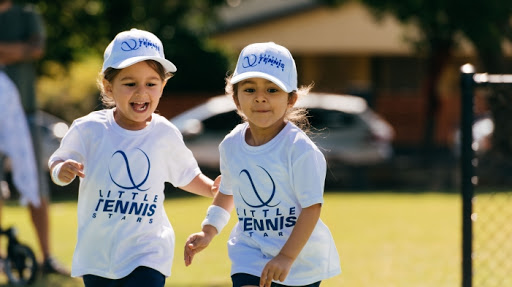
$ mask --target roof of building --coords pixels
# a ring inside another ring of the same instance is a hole
[[[413,47],[405,39],[418,39],[419,33],[415,26],[403,24],[389,14],[378,19],[366,8],[358,2],[350,1],[342,5],[334,6],[321,5],[316,0],[227,0],[231,5],[227,5],[219,11],[220,24],[217,32],[213,34],[212,39],[226,44],[235,50],[239,50],[250,43],[272,41],[285,46],[293,53],[346,54],[361,54],[410,55],[413,51]]]

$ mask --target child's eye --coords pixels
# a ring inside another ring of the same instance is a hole
[[[135,83],[126,83],[123,85],[130,87],[136,86],[135,85]]]
[[[278,89],[273,88],[269,88],[267,91],[270,93],[275,93],[279,91]]]
[[[145,85],[149,86],[147,87],[152,87],[157,85],[154,83],[149,83]]]
[[[250,93],[254,93],[255,89],[251,88],[248,88],[244,90],[245,92]]]

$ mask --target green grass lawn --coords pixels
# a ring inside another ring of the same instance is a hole
[[[341,286],[360,287],[402,287],[419,286],[446,287],[460,286],[461,236],[461,209],[460,196],[456,194],[434,193],[347,193],[327,192],[325,196],[325,202],[322,212],[322,219],[330,228],[336,242],[342,265],[342,275],[323,281],[322,287],[337,287]],[[183,247],[188,234],[198,231],[210,199],[195,197],[179,197],[166,200],[166,210],[176,233],[176,245],[172,276],[168,278],[166,286],[197,287],[231,286],[229,275],[230,264],[227,255],[226,241],[230,229],[237,219],[233,215],[230,224],[224,232],[214,240],[211,246],[196,257],[192,266],[185,267],[183,263]],[[63,201],[51,204],[52,249],[57,258],[70,267],[76,236],[76,201]],[[3,208],[3,226],[15,225],[19,229],[20,239],[35,249],[36,253],[40,254],[27,209],[19,206],[14,202],[10,202]],[[63,278],[59,276],[49,276],[44,279],[40,279],[32,286],[83,286],[81,279]],[[5,276],[0,274],[0,283],[5,283]]]

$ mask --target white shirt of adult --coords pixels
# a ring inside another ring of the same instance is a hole
[[[2,115],[0,118],[0,152],[6,155],[10,160],[12,171],[13,182],[20,195],[21,204],[25,205],[29,203],[37,207],[40,203],[40,199],[38,189],[38,182],[37,167],[32,140],[25,114],[21,105],[20,96],[15,85],[11,80],[4,72],[0,71],[0,104],[3,108]]]
[[[290,235],[302,209],[318,203],[323,203],[323,195],[326,170],[326,162],[322,153],[308,137],[305,133],[292,123],[288,123],[282,131],[268,143],[260,146],[251,146],[246,143],[245,134],[249,124],[245,123],[237,126],[223,141],[220,145],[221,172],[222,176],[220,192],[229,195],[233,195],[238,222],[231,232],[228,244],[228,252],[232,263],[231,274],[240,273],[248,273],[259,277],[266,263],[278,254]],[[341,272],[338,253],[332,236],[327,226],[319,219],[311,236],[292,266],[290,272],[284,282],[278,282],[285,285],[307,285],[336,275]]]
[[[168,182],[178,187],[187,185],[201,172],[191,152],[185,145],[179,130],[164,117],[154,114],[149,125],[143,129],[135,131],[123,129],[114,121],[113,108],[94,112],[74,121],[59,148],[49,159],[50,167],[55,161],[71,159],[84,164],[85,178],[80,179],[78,202],[78,236],[72,264],[72,276],[77,277],[90,274],[112,279],[118,279],[126,276],[139,266],[146,266],[154,269],[170,277],[175,243],[175,235],[164,208],[164,183]]]

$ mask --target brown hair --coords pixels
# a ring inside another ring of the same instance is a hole
[[[98,74],[97,84],[100,91],[100,99],[105,108],[109,108],[114,107],[115,103],[114,99],[109,97],[106,92],[103,83],[104,79],[111,83],[112,83],[122,69],[117,69],[109,67],[102,73]],[[163,66],[159,62],[152,60],[146,60],[145,62],[155,71],[157,72],[163,82],[169,79],[175,75],[170,72],[166,72]]]
[[[306,133],[309,133],[311,127],[308,118],[308,113],[306,109],[302,108],[293,107],[288,109],[285,115],[284,119],[293,123]],[[225,91],[227,95],[232,97],[235,102],[237,102],[238,83],[232,85],[230,82],[232,76],[228,76],[226,79]],[[288,93],[288,98],[290,99],[296,95],[298,100],[299,99],[307,95],[315,84],[311,84],[307,86],[301,86],[298,90]],[[244,121],[247,120],[246,116],[237,108],[237,112]]]

